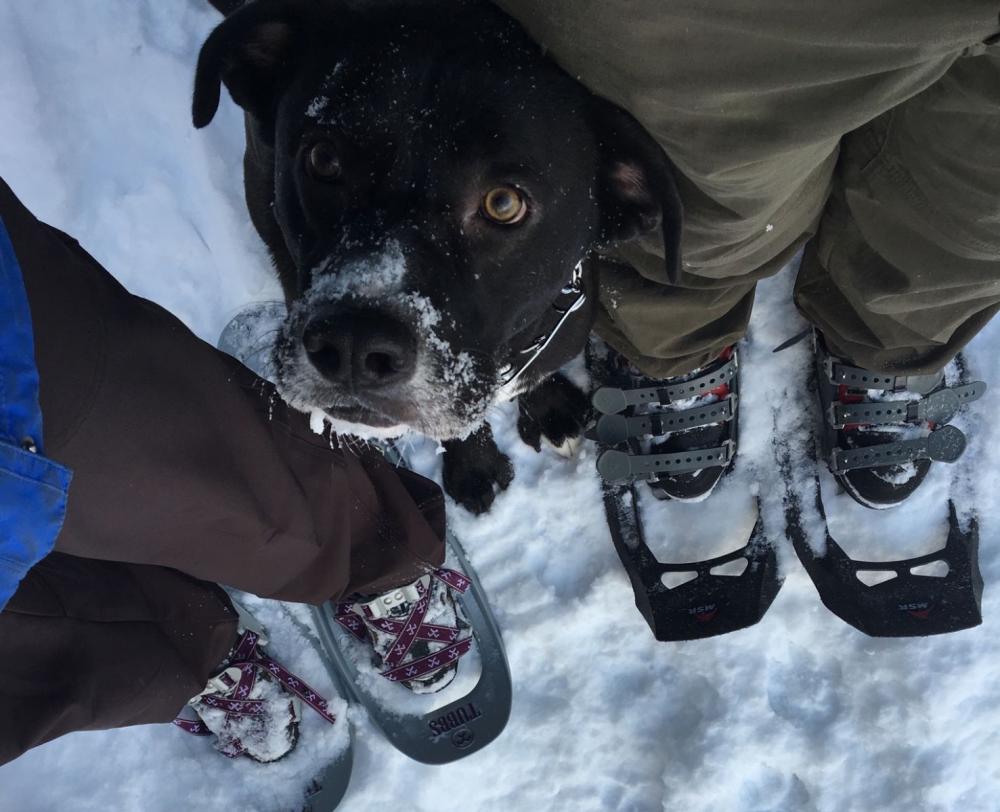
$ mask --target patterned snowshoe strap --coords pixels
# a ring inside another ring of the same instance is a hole
[[[360,641],[369,641],[368,626],[394,637],[384,658],[385,669],[380,675],[392,682],[402,682],[420,679],[458,660],[472,649],[472,638],[459,639],[461,631],[456,627],[425,623],[424,619],[429,606],[429,589],[420,581],[411,587],[392,591],[386,595],[362,605],[364,619],[353,610],[356,602],[343,602],[336,605],[336,621]],[[450,589],[463,594],[469,589],[471,582],[465,575],[454,570],[440,568],[431,574]],[[416,640],[446,644],[440,650],[404,663]],[[388,608],[403,602],[410,603],[408,589],[413,589],[412,607],[406,619],[389,617],[379,610],[382,605]]]
[[[727,441],[723,446],[675,453],[632,455],[616,450],[605,451],[598,459],[597,467],[602,477],[610,483],[622,483],[637,479],[665,475],[696,472],[702,469],[728,465],[735,455],[735,444],[731,441]]]
[[[736,404],[736,395],[732,394],[712,404],[697,406],[682,410],[655,413],[632,417],[616,414],[602,416],[597,425],[597,437],[600,442],[610,445],[618,445],[632,438],[638,438],[646,436],[660,436],[670,433],[728,421],[733,418]]]
[[[205,695],[198,700],[207,706],[226,711],[227,716],[261,716],[264,712],[264,701],[248,698],[256,682],[258,670],[267,670],[286,690],[297,696],[329,723],[334,724],[337,718],[328,710],[328,702],[304,681],[262,652],[258,646],[260,636],[256,632],[246,631],[239,640],[230,658],[230,663],[223,673],[216,678],[228,690],[224,696]],[[178,717],[173,720],[174,725],[194,735],[212,735],[212,731],[201,721]],[[220,752],[233,759],[246,751],[240,742],[235,740],[224,742]],[[230,676],[230,672],[238,672],[240,676],[236,679]]]
[[[631,406],[656,405],[665,405],[678,401],[707,394],[717,388],[729,383],[735,377],[737,370],[737,362],[735,356],[715,370],[685,381],[667,386],[630,389],[607,387],[599,388],[593,396],[592,403],[599,412],[606,415],[618,414]]]
[[[929,437],[847,450],[838,448],[834,450],[831,465],[833,473],[838,474],[857,469],[901,464],[921,459],[949,463],[957,461],[962,455],[967,443],[964,433],[956,427],[948,425],[931,432]]]
[[[899,401],[875,401],[865,400],[852,404],[833,403],[830,417],[834,428],[841,429],[848,425],[856,424],[871,425],[930,422],[941,424],[951,420],[962,405],[977,400],[983,396],[987,388],[984,382],[976,382],[966,385],[941,389],[919,400]]]

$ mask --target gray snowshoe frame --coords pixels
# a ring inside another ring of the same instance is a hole
[[[510,715],[512,700],[512,683],[502,638],[479,580],[459,542],[449,533],[448,546],[471,583],[468,593],[456,596],[472,627],[482,665],[481,676],[472,690],[442,707],[419,715],[411,715],[387,708],[382,700],[367,688],[347,648],[362,645],[338,628],[334,603],[313,608],[313,618],[332,667],[338,673],[338,684],[346,700],[364,706],[370,718],[396,748],[414,760],[428,764],[446,764],[473,754],[497,738],[505,727]]]

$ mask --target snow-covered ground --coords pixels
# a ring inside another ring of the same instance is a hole
[[[981,464],[982,484],[963,495],[980,500],[986,623],[978,629],[936,639],[870,640],[826,612],[794,556],[782,550],[788,580],[764,621],[750,630],[702,642],[657,645],[639,614],[604,524],[592,447],[570,462],[519,445],[510,408],[496,415],[497,437],[516,463],[517,479],[489,516],[477,520],[453,508],[452,522],[479,570],[505,634],[515,685],[514,715],[504,736],[480,754],[448,767],[425,767],[396,753],[360,712],[350,711],[357,739],[356,768],[344,809],[613,811],[786,810],[994,810],[1000,807],[1000,639],[997,464],[986,457],[1000,442],[1000,424],[981,425],[967,464]],[[37,215],[73,234],[132,291],[166,305],[209,341],[241,304],[278,293],[268,262],[246,215],[241,193],[241,115],[228,102],[207,132],[190,129],[189,98],[196,49],[217,18],[204,0],[0,0],[0,173]],[[303,776],[339,746],[339,733],[308,717],[298,754],[273,768],[227,760],[169,726],[67,736],[0,769],[0,811],[9,812],[104,810],[274,810],[294,808]],[[768,350],[801,327],[789,303],[789,273],[762,286],[744,371],[744,463],[766,496],[776,491],[770,454],[770,403],[809,397],[798,386],[806,346],[773,357]],[[873,544],[898,543],[901,557],[923,551],[942,540],[944,470],[913,505],[876,518],[835,501],[837,531],[864,530]],[[285,614],[264,608],[277,655],[326,690],[323,670]],[[723,527],[745,496],[732,486],[717,502],[685,507],[668,516],[672,530],[708,519]],[[1000,388],[1000,331],[995,325],[976,340],[969,354],[977,374]],[[436,466],[433,448],[417,444],[418,459]]]

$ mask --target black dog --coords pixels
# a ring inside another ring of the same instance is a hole
[[[251,218],[273,257],[290,310],[276,357],[281,395],[302,409],[321,408],[333,418],[393,434],[401,424],[446,441],[445,487],[456,500],[475,512],[485,511],[512,476],[509,460],[497,450],[485,418],[491,404],[521,395],[521,436],[538,449],[542,436],[557,446],[580,433],[587,411],[586,397],[555,371],[582,350],[593,320],[597,281],[585,258],[591,252],[661,227],[670,275],[677,275],[681,212],[670,164],[660,148],[630,115],[592,94],[545,57],[520,26],[485,0],[254,0],[212,0],[228,16],[201,48],[192,112],[196,127],[208,125],[218,108],[222,83],[247,114],[245,189]]]

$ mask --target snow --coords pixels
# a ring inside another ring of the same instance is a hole
[[[592,444],[571,460],[531,450],[516,440],[516,412],[507,405],[493,413],[497,439],[514,460],[518,477],[487,517],[476,519],[452,506],[451,521],[476,565],[505,634],[515,685],[515,704],[507,732],[489,748],[451,767],[426,767],[397,754],[359,710],[347,713],[356,727],[356,770],[343,809],[366,810],[402,804],[411,809],[669,812],[796,810],[992,810],[1000,792],[1000,606],[997,589],[998,468],[986,455],[1000,444],[1000,421],[982,420],[997,395],[989,395],[959,421],[975,437],[958,471],[977,469],[978,485],[959,476],[962,501],[981,505],[985,624],[978,629],[933,639],[871,640],[826,612],[790,549],[779,550],[788,580],[762,624],[731,636],[684,644],[656,644],[638,613],[603,522]],[[211,341],[240,304],[281,295],[241,200],[242,117],[228,101],[208,131],[190,129],[189,97],[197,48],[217,18],[202,0],[104,0],[100,3],[0,0],[0,173],[37,215],[73,234],[131,290],[170,307],[199,335]],[[340,708],[338,727],[329,728],[306,709],[301,745],[289,761],[267,767],[217,757],[204,742],[167,726],[70,735],[0,768],[1,812],[206,809],[271,810],[295,808],[304,778],[340,748],[346,728]],[[791,278],[788,273],[762,285],[744,363],[742,473],[715,496],[730,500],[680,507],[663,526],[700,554],[722,552],[698,545],[681,528],[711,525],[719,545],[733,516],[741,515],[739,482],[758,482],[764,519],[772,522],[780,505],[771,452],[776,433],[800,443],[791,450],[802,473],[810,415],[799,406],[811,397],[800,384],[809,367],[805,343],[774,356],[769,351],[803,326],[788,302]],[[955,472],[940,465],[919,499],[896,511],[869,512],[831,494],[831,523],[842,542],[850,532],[884,554],[912,555],[940,541],[946,491]],[[306,617],[257,600],[250,607],[268,622],[274,655],[329,694],[331,684],[292,618]],[[968,356],[978,375],[1000,388],[1000,333],[995,325],[973,343]],[[438,444],[414,439],[412,449],[422,469],[440,472]],[[770,406],[784,409],[775,422]]]

